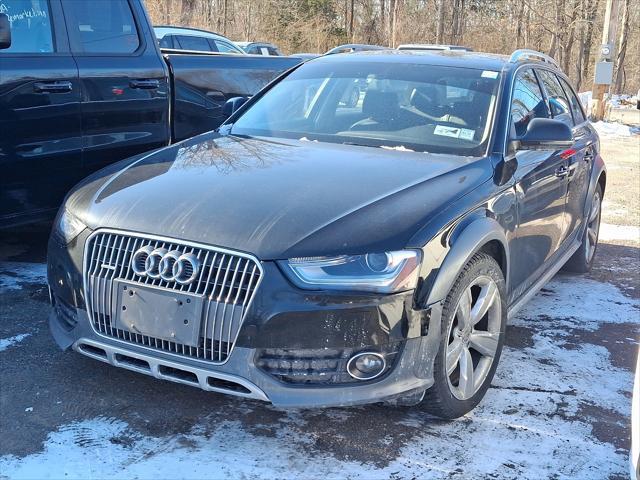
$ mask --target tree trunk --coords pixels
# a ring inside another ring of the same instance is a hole
[[[629,20],[630,15],[629,14],[630,0],[626,0],[623,7],[623,14],[621,23],[622,27],[620,32],[617,51],[618,50],[616,65],[616,71],[614,87],[614,93],[622,93],[624,85],[624,65],[626,54],[628,40]]]
[[[523,42],[523,23],[524,17],[525,1],[521,0],[519,4],[516,19],[516,49],[522,48]]]
[[[595,15],[598,9],[599,4],[599,0],[586,0],[586,6],[585,19],[588,23],[585,37],[583,58],[584,58],[583,68],[581,78],[586,79],[591,61],[591,47],[593,36]]]
[[[436,43],[441,45],[444,41],[444,33],[445,11],[445,0],[438,0],[437,9],[437,14]]]

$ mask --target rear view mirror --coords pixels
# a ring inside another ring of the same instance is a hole
[[[571,128],[564,123],[558,120],[543,118],[534,118],[529,124],[525,133],[520,137],[512,142],[512,148],[514,151],[519,150],[559,150],[571,148],[573,145],[573,136]]]
[[[226,101],[223,107],[223,114],[225,118],[228,118],[247,102],[250,97],[233,97]]]
[[[0,49],[7,49],[11,47],[11,32],[9,19],[7,14],[0,13]]]

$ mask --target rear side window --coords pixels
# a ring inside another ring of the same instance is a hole
[[[576,124],[582,124],[586,119],[582,109],[579,100],[570,86],[564,79],[560,78],[559,79],[566,94],[569,99],[571,110],[573,114],[574,120]]]
[[[12,39],[11,48],[0,50],[0,54],[5,53],[52,53],[54,50],[51,19],[48,0],[0,0],[0,12],[8,16],[10,24]]]
[[[533,118],[549,118],[547,107],[540,87],[532,69],[528,69],[518,73],[515,81],[512,99],[511,114],[512,125],[516,136],[522,136],[526,131],[528,125]]]
[[[550,110],[553,118],[561,121],[570,126],[574,126],[570,105],[565,93],[560,84],[555,74],[547,70],[539,70],[537,71],[547,94]]]
[[[92,1],[67,1],[65,11],[72,19],[69,25],[70,32],[75,38],[80,48],[82,53],[119,54],[133,53],[140,46],[140,42],[131,8],[127,0],[94,0]]]
[[[206,38],[202,37],[187,35],[181,35],[176,37],[179,42],[181,47],[181,48],[185,50],[202,51],[211,51],[211,48]]]

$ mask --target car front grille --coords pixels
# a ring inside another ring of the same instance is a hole
[[[85,247],[84,272],[85,293],[87,308],[92,325],[99,334],[126,342],[186,357],[217,363],[224,363],[229,357],[248,308],[260,283],[262,272],[259,262],[251,256],[222,249],[170,239],[122,232],[99,230],[90,236]],[[132,332],[116,327],[114,316],[117,300],[115,284],[122,281],[166,290],[199,296],[205,300],[200,325],[199,343],[194,346]],[[134,253],[146,246],[196,256],[200,265],[199,274],[189,283],[180,283],[175,280],[166,280],[138,274],[131,265]]]

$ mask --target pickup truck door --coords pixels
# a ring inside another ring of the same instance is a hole
[[[568,161],[558,152],[528,150],[516,152],[517,169],[515,174],[516,192],[518,199],[518,227],[510,248],[511,263],[510,276],[511,293],[510,302],[518,298],[545,270],[563,240],[568,182]],[[529,122],[536,117],[549,118],[550,114],[540,86],[532,69],[523,69],[518,72],[515,80],[511,106],[512,138],[520,136],[524,133]]]
[[[83,161],[86,174],[92,172],[110,163],[166,145],[170,142],[168,69],[161,56],[140,1],[118,0],[91,2],[71,0],[62,0],[72,52],[78,67],[82,93],[82,117]]]
[[[0,51],[0,177],[0,225],[7,226],[48,217],[57,209],[68,189],[83,177],[81,158],[80,88],[77,67],[70,52],[59,0],[0,0],[0,12],[9,15],[12,35],[12,47]]]

